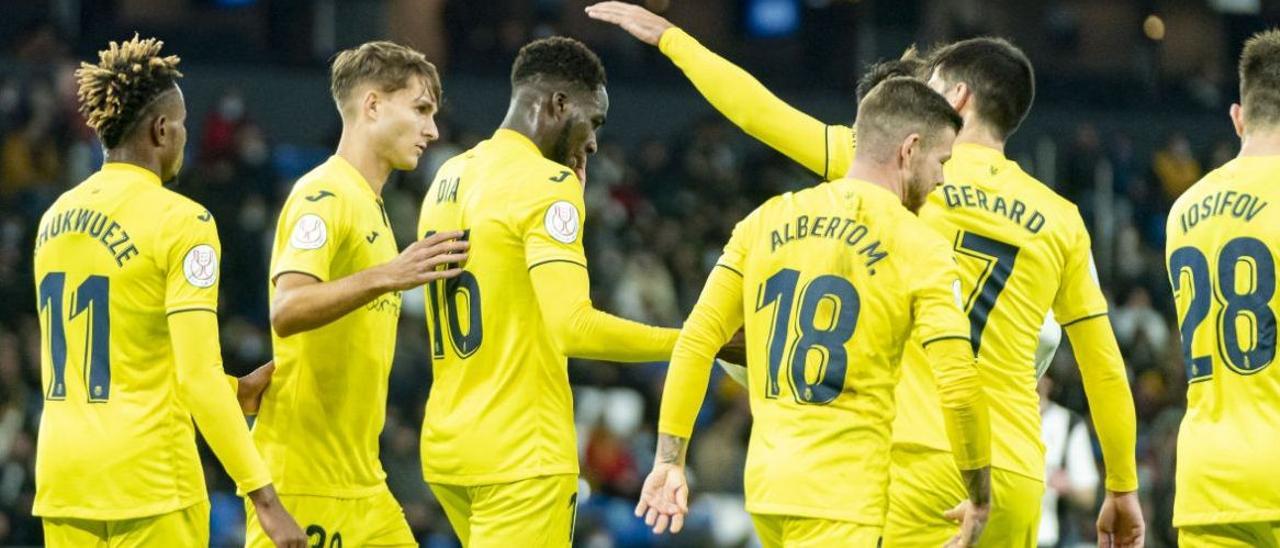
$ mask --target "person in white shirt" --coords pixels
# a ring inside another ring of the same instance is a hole
[[[1042,420],[1042,437],[1046,451],[1046,488],[1043,499],[1038,544],[1042,548],[1060,546],[1062,531],[1059,521],[1059,500],[1063,499],[1074,508],[1089,511],[1095,507],[1099,481],[1099,475],[1087,424],[1081,416],[1049,399],[1053,384],[1052,375],[1042,375],[1038,387]]]

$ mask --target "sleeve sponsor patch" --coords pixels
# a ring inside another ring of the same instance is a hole
[[[311,250],[321,248],[327,241],[327,226],[323,218],[315,214],[304,214],[295,224],[290,239],[290,245],[296,249]]]
[[[213,247],[207,244],[200,244],[189,250],[184,259],[183,266],[185,278],[190,284],[198,288],[208,288],[215,284],[218,278],[219,267],[217,254]]]
[[[577,240],[581,227],[579,210],[569,201],[560,200],[554,203],[547,210],[544,219],[544,226],[549,235],[554,239],[565,244],[571,244]]]

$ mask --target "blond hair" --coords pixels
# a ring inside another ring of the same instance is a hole
[[[341,106],[357,86],[367,82],[375,83],[381,91],[389,93],[407,87],[412,77],[422,77],[436,102],[440,101],[442,92],[440,78],[434,65],[428,61],[422,53],[412,48],[387,41],[373,41],[340,52],[334,57],[331,67],[331,93],[336,103]]]
[[[114,148],[125,138],[156,98],[173,88],[182,74],[177,68],[180,58],[174,55],[161,56],[160,51],[164,43],[156,38],[141,39],[136,33],[131,40],[120,42],[109,42],[108,48],[99,52],[99,64],[82,63],[75,73],[78,83],[79,111],[107,148]]]

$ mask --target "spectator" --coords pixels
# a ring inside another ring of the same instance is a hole
[[[1164,148],[1156,152],[1152,162],[1152,169],[1164,192],[1165,199],[1170,203],[1176,200],[1184,191],[1201,178],[1203,174],[1200,163],[1193,155],[1190,143],[1186,135],[1180,132],[1174,132],[1170,136]]]
[[[1040,377],[1038,388],[1042,421],[1042,438],[1045,444],[1046,484],[1042,505],[1038,544],[1041,548],[1061,547],[1076,533],[1068,526],[1076,521],[1070,518],[1074,514],[1091,512],[1096,502],[1099,477],[1088,426],[1083,417],[1055,403],[1050,397],[1054,384],[1050,374]]]

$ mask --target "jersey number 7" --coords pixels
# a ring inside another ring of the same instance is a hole
[[[975,356],[980,349],[982,337],[990,314],[1013,272],[1019,250],[1018,247],[970,232],[960,232],[954,248],[957,253],[984,261],[985,265],[974,284],[974,288],[965,299],[965,308],[968,312],[971,331],[970,338]]]

